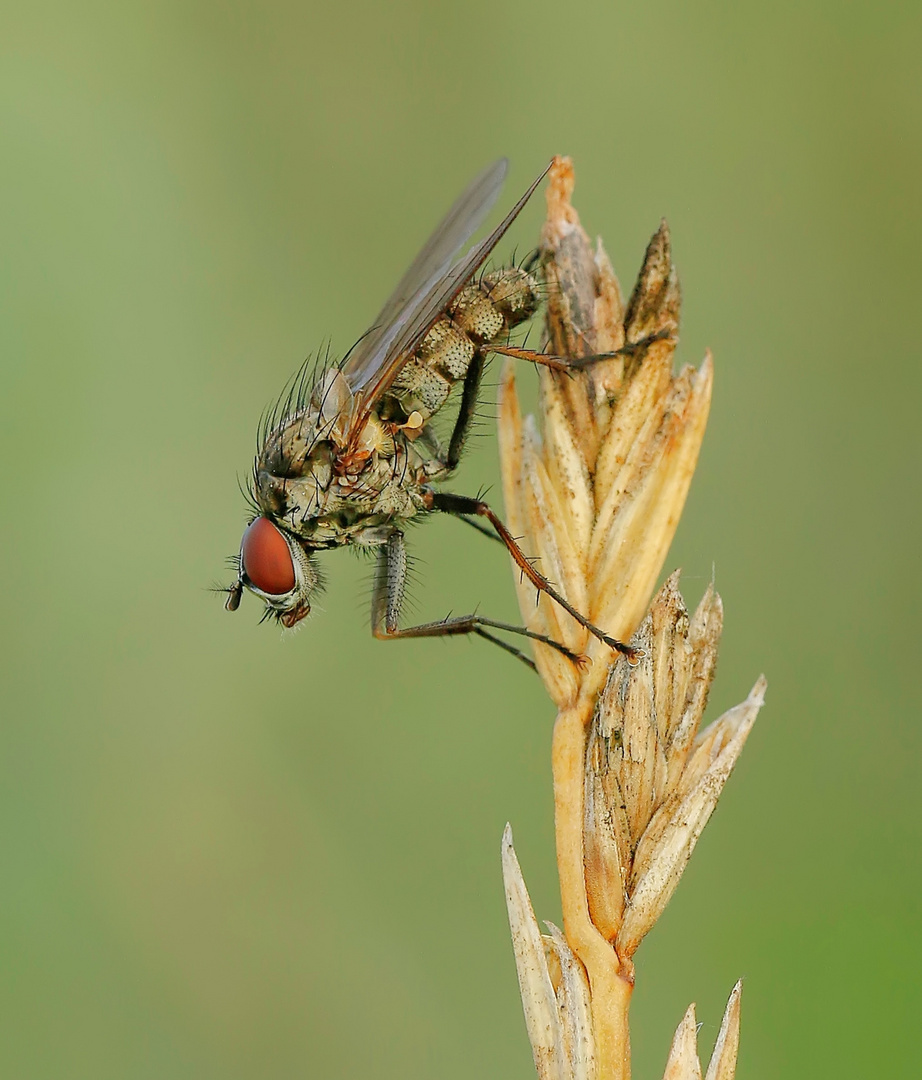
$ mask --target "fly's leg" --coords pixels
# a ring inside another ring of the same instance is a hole
[[[460,405],[447,451],[439,460],[447,471],[453,472],[459,464],[477,407],[479,391],[485,364],[485,351],[479,347],[474,353],[465,375]],[[562,373],[572,373],[599,361],[612,358],[619,355],[632,355],[654,342],[670,336],[670,331],[660,331],[616,351],[569,359],[531,350],[509,346],[492,345],[484,347],[490,352],[528,361]]]
[[[477,407],[478,397],[485,361],[483,351],[476,349],[465,375],[460,405],[444,462],[445,467],[453,472],[458,466]]]
[[[570,373],[573,369],[575,363],[564,358],[534,350],[509,346],[494,345],[489,348],[492,353],[527,361],[563,373]]]
[[[563,357],[528,349],[496,345],[490,346],[490,352],[530,362],[563,373],[571,373],[582,370],[597,362],[624,356],[630,357],[645,349],[655,342],[672,338],[672,330],[664,329],[616,350],[571,358]]]
[[[438,458],[447,471],[454,471],[458,466],[471,425],[476,412],[479,390],[485,365],[484,353],[477,349],[469,366],[464,380],[461,402],[452,433],[447,454]],[[492,540],[502,542],[494,531],[469,518],[459,516],[459,519]]]
[[[590,354],[577,358],[573,358],[568,362],[571,369],[581,370],[599,361],[615,358],[619,356],[633,357],[642,352],[655,342],[675,339],[674,329],[664,328],[613,351]]]
[[[517,634],[550,646],[575,663],[580,663],[582,658],[560,643],[524,628],[472,614],[452,617],[403,629],[399,629],[399,617],[404,597],[407,569],[407,557],[403,532],[395,529],[389,535],[379,554],[375,575],[372,602],[372,633],[380,640],[464,635],[474,634],[499,646],[534,669],[534,662],[523,652],[488,631],[492,629]]]
[[[545,593],[593,635],[611,648],[625,655],[630,661],[635,662],[643,656],[643,652],[606,634],[575,609],[528,560],[507,528],[487,504],[480,500],[458,495],[438,492],[428,488],[426,495],[427,508],[459,516],[477,516],[486,518],[494,528],[518,567],[539,592]]]
[[[492,541],[503,544],[502,539],[491,529],[470,518],[458,515],[456,519],[468,525]]]

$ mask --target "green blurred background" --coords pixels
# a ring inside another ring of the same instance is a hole
[[[539,915],[558,920],[548,766],[551,708],[534,676],[481,642],[375,644],[367,629],[368,566],[343,554],[324,559],[331,581],[316,618],[289,640],[263,625],[251,598],[232,619],[207,589],[237,547],[246,512],[234,478],[248,472],[258,415],[303,357],[330,339],[340,353],[362,332],[431,225],[471,175],[501,153],[513,158],[507,205],[556,151],[575,156],[582,220],[603,236],[627,288],[661,215],[669,219],[684,292],[683,361],[715,351],[717,385],[705,450],[668,566],[680,565],[693,604],[715,570],[728,618],[711,715],[743,697],[761,670],[769,676],[768,705],[669,911],[640,951],[633,1025],[637,1077],[659,1077],[674,1027],[694,999],[708,1053],[732,982],[745,976],[741,1077],[911,1075],[918,1071],[920,827],[918,673],[920,191],[922,168],[919,5],[904,3],[482,3],[37,3],[6,8],[2,41],[2,436],[6,461],[0,751],[0,1074],[13,1078],[523,1078],[532,1077],[505,918],[497,852],[508,819]],[[433,521],[412,537],[420,561],[419,618],[480,603],[497,617],[515,615],[511,578],[502,553],[452,522]],[[495,440],[487,434],[473,449],[454,487],[470,492],[497,479]],[[534,242],[543,204],[535,198],[504,250]]]

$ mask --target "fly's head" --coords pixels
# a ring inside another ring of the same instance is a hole
[[[265,617],[273,616],[286,628],[292,628],[311,611],[310,595],[320,587],[320,575],[309,553],[298,539],[277,526],[269,517],[261,515],[252,520],[244,532],[238,560],[238,580],[228,589],[227,610],[236,611],[245,588],[263,600],[267,606]]]

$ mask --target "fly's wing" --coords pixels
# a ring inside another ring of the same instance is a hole
[[[411,305],[410,301],[443,276],[462,247],[483,223],[503,185],[509,160],[501,157],[472,180],[437,226],[379,313],[371,328],[350,353],[342,371],[353,390],[361,389],[374,371],[377,357],[388,352],[388,344],[402,315]]]
[[[459,251],[481,224],[494,203],[504,182],[509,162],[504,158],[496,161],[475,178],[454,204],[433,232],[385,304],[371,328],[351,351],[342,369],[352,389],[356,391],[364,387],[373,377],[380,363],[380,358],[389,352],[389,344],[399,333],[417,298],[427,292],[433,283],[445,275]]]
[[[372,405],[387,388],[434,324],[485,260],[511,225],[548,171],[549,164],[530,186],[494,231],[457,262],[451,262],[460,246],[468,239],[494,201],[505,172],[504,160],[480,176],[458,201],[427,243],[384,310],[391,320],[365,337],[360,346],[376,337],[370,347],[364,349],[358,362],[355,349],[342,368],[352,390],[362,398],[362,406],[356,418],[355,430],[359,428]],[[451,230],[451,245],[441,233],[448,226]],[[410,295],[402,294],[406,284],[417,286]],[[441,260],[438,265],[429,255],[437,251]]]

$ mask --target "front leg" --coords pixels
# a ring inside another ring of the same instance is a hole
[[[489,632],[486,628],[499,630],[524,636],[550,646],[575,663],[580,663],[583,659],[560,643],[525,628],[493,620],[474,614],[452,617],[403,629],[399,629],[399,618],[404,598],[407,573],[407,558],[404,534],[395,527],[380,548],[375,574],[372,601],[372,633],[378,640],[385,640],[474,634],[497,645],[521,660],[534,670],[535,664],[525,653]]]
[[[375,638],[386,638],[399,633],[399,618],[405,594],[408,562],[404,534],[396,528],[389,533],[384,544],[380,547],[375,573],[372,600],[372,628]]]

